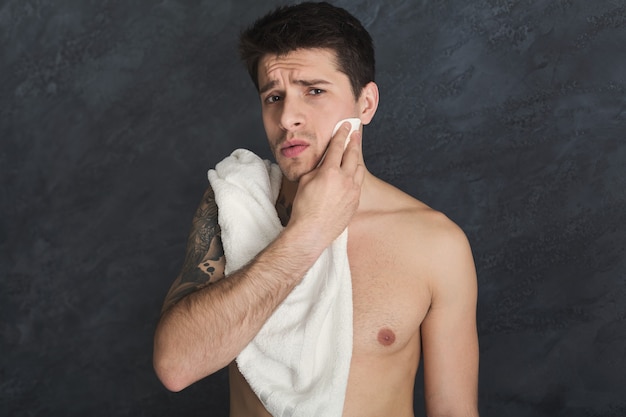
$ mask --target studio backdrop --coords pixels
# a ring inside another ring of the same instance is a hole
[[[189,0],[149,1],[3,0],[0,9],[0,416],[228,416],[227,374],[215,374],[176,394],[167,392],[152,370],[152,339],[164,296],[181,268],[191,218],[207,184],[206,171],[239,146],[269,158],[257,94],[237,54],[238,32],[280,2]],[[445,214],[465,230],[473,248],[479,282],[478,323],[480,342],[480,408],[482,417],[625,417],[626,411],[626,6],[624,0],[431,0],[393,1],[334,1],[359,17],[375,41],[380,102],[378,112],[364,133],[364,156],[371,172]],[[421,373],[415,389],[415,416],[424,415]]]

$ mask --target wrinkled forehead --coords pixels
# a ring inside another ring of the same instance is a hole
[[[334,50],[325,48],[304,48],[295,50],[282,54],[269,54],[263,55],[259,61],[258,68],[258,77],[259,85],[271,78],[279,72],[302,73],[325,73],[330,75],[331,73],[340,72],[338,64],[337,56]]]

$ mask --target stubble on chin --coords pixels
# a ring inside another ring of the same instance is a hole
[[[315,169],[316,165],[314,165],[311,167],[305,167],[300,165],[296,165],[284,166],[279,163],[279,167],[284,177],[288,180],[292,182],[299,182],[302,177]]]
[[[303,172],[303,171],[290,170],[286,170],[281,167],[281,171],[284,177],[288,180],[292,182],[299,182],[302,177],[303,176],[310,171]]]

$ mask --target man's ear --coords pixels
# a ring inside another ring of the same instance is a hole
[[[379,98],[379,93],[377,85],[373,82],[369,82],[369,83],[365,85],[361,91],[361,94],[358,100],[359,112],[359,117],[363,125],[369,124],[376,112],[378,106]]]

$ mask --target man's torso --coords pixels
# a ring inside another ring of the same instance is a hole
[[[426,244],[420,240],[420,227],[434,211],[390,186],[384,186],[385,195],[380,198],[386,203],[384,207],[358,213],[350,223],[348,234],[348,253],[352,279],[353,301],[353,351],[344,408],[344,416],[373,417],[391,415],[399,417],[413,417],[413,388],[420,356],[420,325],[430,307],[430,290],[426,281],[428,260],[425,252],[419,249]],[[233,363],[230,367],[231,417],[249,416],[260,417],[269,415]]]

